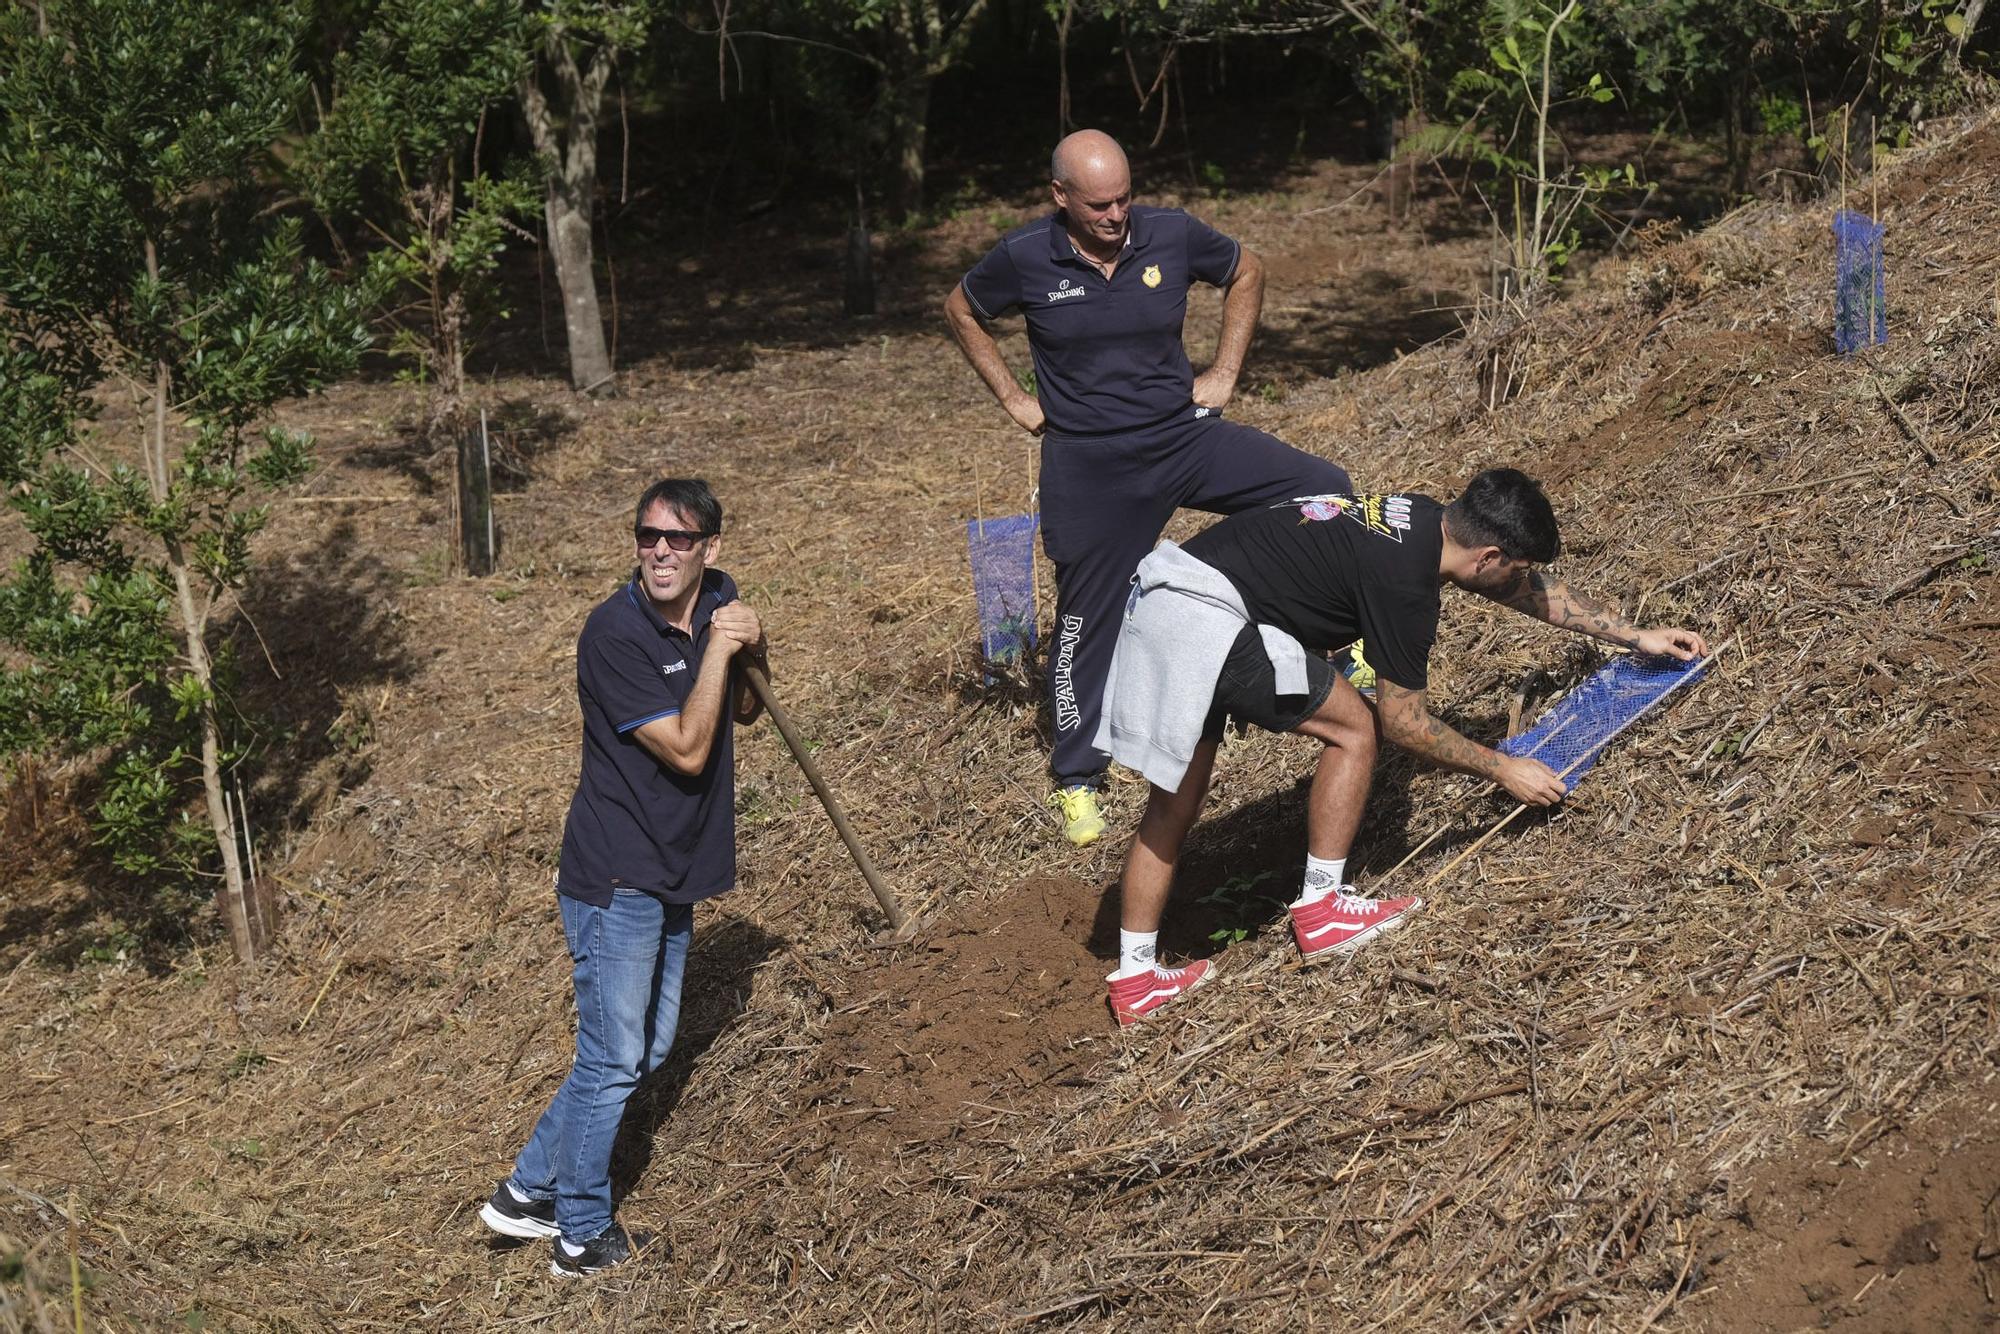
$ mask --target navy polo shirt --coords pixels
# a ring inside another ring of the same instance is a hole
[[[713,610],[738,596],[730,576],[711,569],[704,574],[687,634],[667,624],[645,595],[636,576],[589,615],[577,643],[577,686],[583,721],[582,771],[566,822],[557,884],[559,893],[603,908],[610,905],[615,888],[639,889],[675,904],[693,903],[735,887],[732,690],[723,702],[723,713],[703,772],[692,777],[669,768],[644,748],[632,734],[643,724],[679,713],[691,694],[709,638]]]
[[[1240,256],[1239,243],[1178,209],[1136,206],[1130,209],[1126,247],[1109,282],[1073,249],[1061,211],[1012,231],[966,274],[961,285],[975,313],[989,321],[1017,307],[1026,318],[1039,398],[1050,429],[1063,434],[1098,434],[1129,431],[1162,422],[1191,404],[1193,373],[1182,342],[1187,292],[1196,280],[1224,287],[1234,276]]]

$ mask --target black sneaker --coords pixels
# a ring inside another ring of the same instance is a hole
[[[633,1241],[620,1224],[614,1222],[596,1236],[583,1243],[580,1250],[574,1249],[559,1235],[552,1242],[553,1256],[551,1271],[557,1277],[580,1277],[615,1267],[631,1259],[635,1253]]]
[[[527,1239],[560,1236],[553,1200],[522,1201],[516,1198],[507,1183],[503,1182],[496,1189],[491,1198],[480,1210],[479,1218],[492,1231],[510,1238]]]

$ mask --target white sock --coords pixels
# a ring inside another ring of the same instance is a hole
[[[1156,960],[1157,932],[1134,932],[1120,929],[1120,967],[1115,976],[1120,978],[1127,977],[1149,970],[1153,967]]]
[[[509,1180],[506,1184],[509,1194],[517,1203],[524,1204],[534,1203],[533,1198],[523,1193]]]
[[[1302,894],[1293,906],[1303,906],[1317,901],[1342,889],[1346,859],[1320,859],[1309,854],[1306,859]]]

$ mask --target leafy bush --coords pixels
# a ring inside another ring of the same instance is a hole
[[[249,578],[251,541],[269,517],[259,498],[301,476],[310,463],[306,437],[259,424],[275,403],[351,370],[367,341],[362,294],[305,255],[299,221],[267,209],[268,148],[291,124],[305,86],[294,61],[305,19],[294,4],[245,9],[214,0],[50,0],[0,13],[0,484],[36,545],[0,582],[0,751],[86,755],[101,762],[93,828],[116,866],[183,894],[217,871],[238,956],[254,956],[274,922],[246,878],[223,776],[243,758],[228,732],[228,663],[212,640],[221,602]],[[142,409],[128,434],[90,427],[111,392]]]

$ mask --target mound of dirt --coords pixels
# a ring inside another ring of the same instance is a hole
[[[848,1002],[838,1006],[824,1033],[812,1102],[818,1116],[852,1118],[846,1132],[879,1142],[933,1140],[1028,1113],[1033,1103],[1081,1077],[1115,1031],[1104,1001],[1103,964],[1087,946],[1105,889],[1072,879],[1030,878],[993,903],[967,905],[925,929],[914,944],[894,947],[876,965],[846,974]]]
[[[1723,1278],[1689,1307],[1689,1313],[1718,1327],[1748,1332],[1830,1329],[1849,1334],[1898,1334],[1902,1331],[1993,1329],[2000,1321],[2000,1134],[1992,1127],[1990,1107],[1978,1107],[1958,1120],[1970,1129],[1941,1143],[1897,1135],[1886,1138],[1864,1165],[1835,1169],[1821,1145],[1765,1167],[1742,1208],[1709,1250]]]

